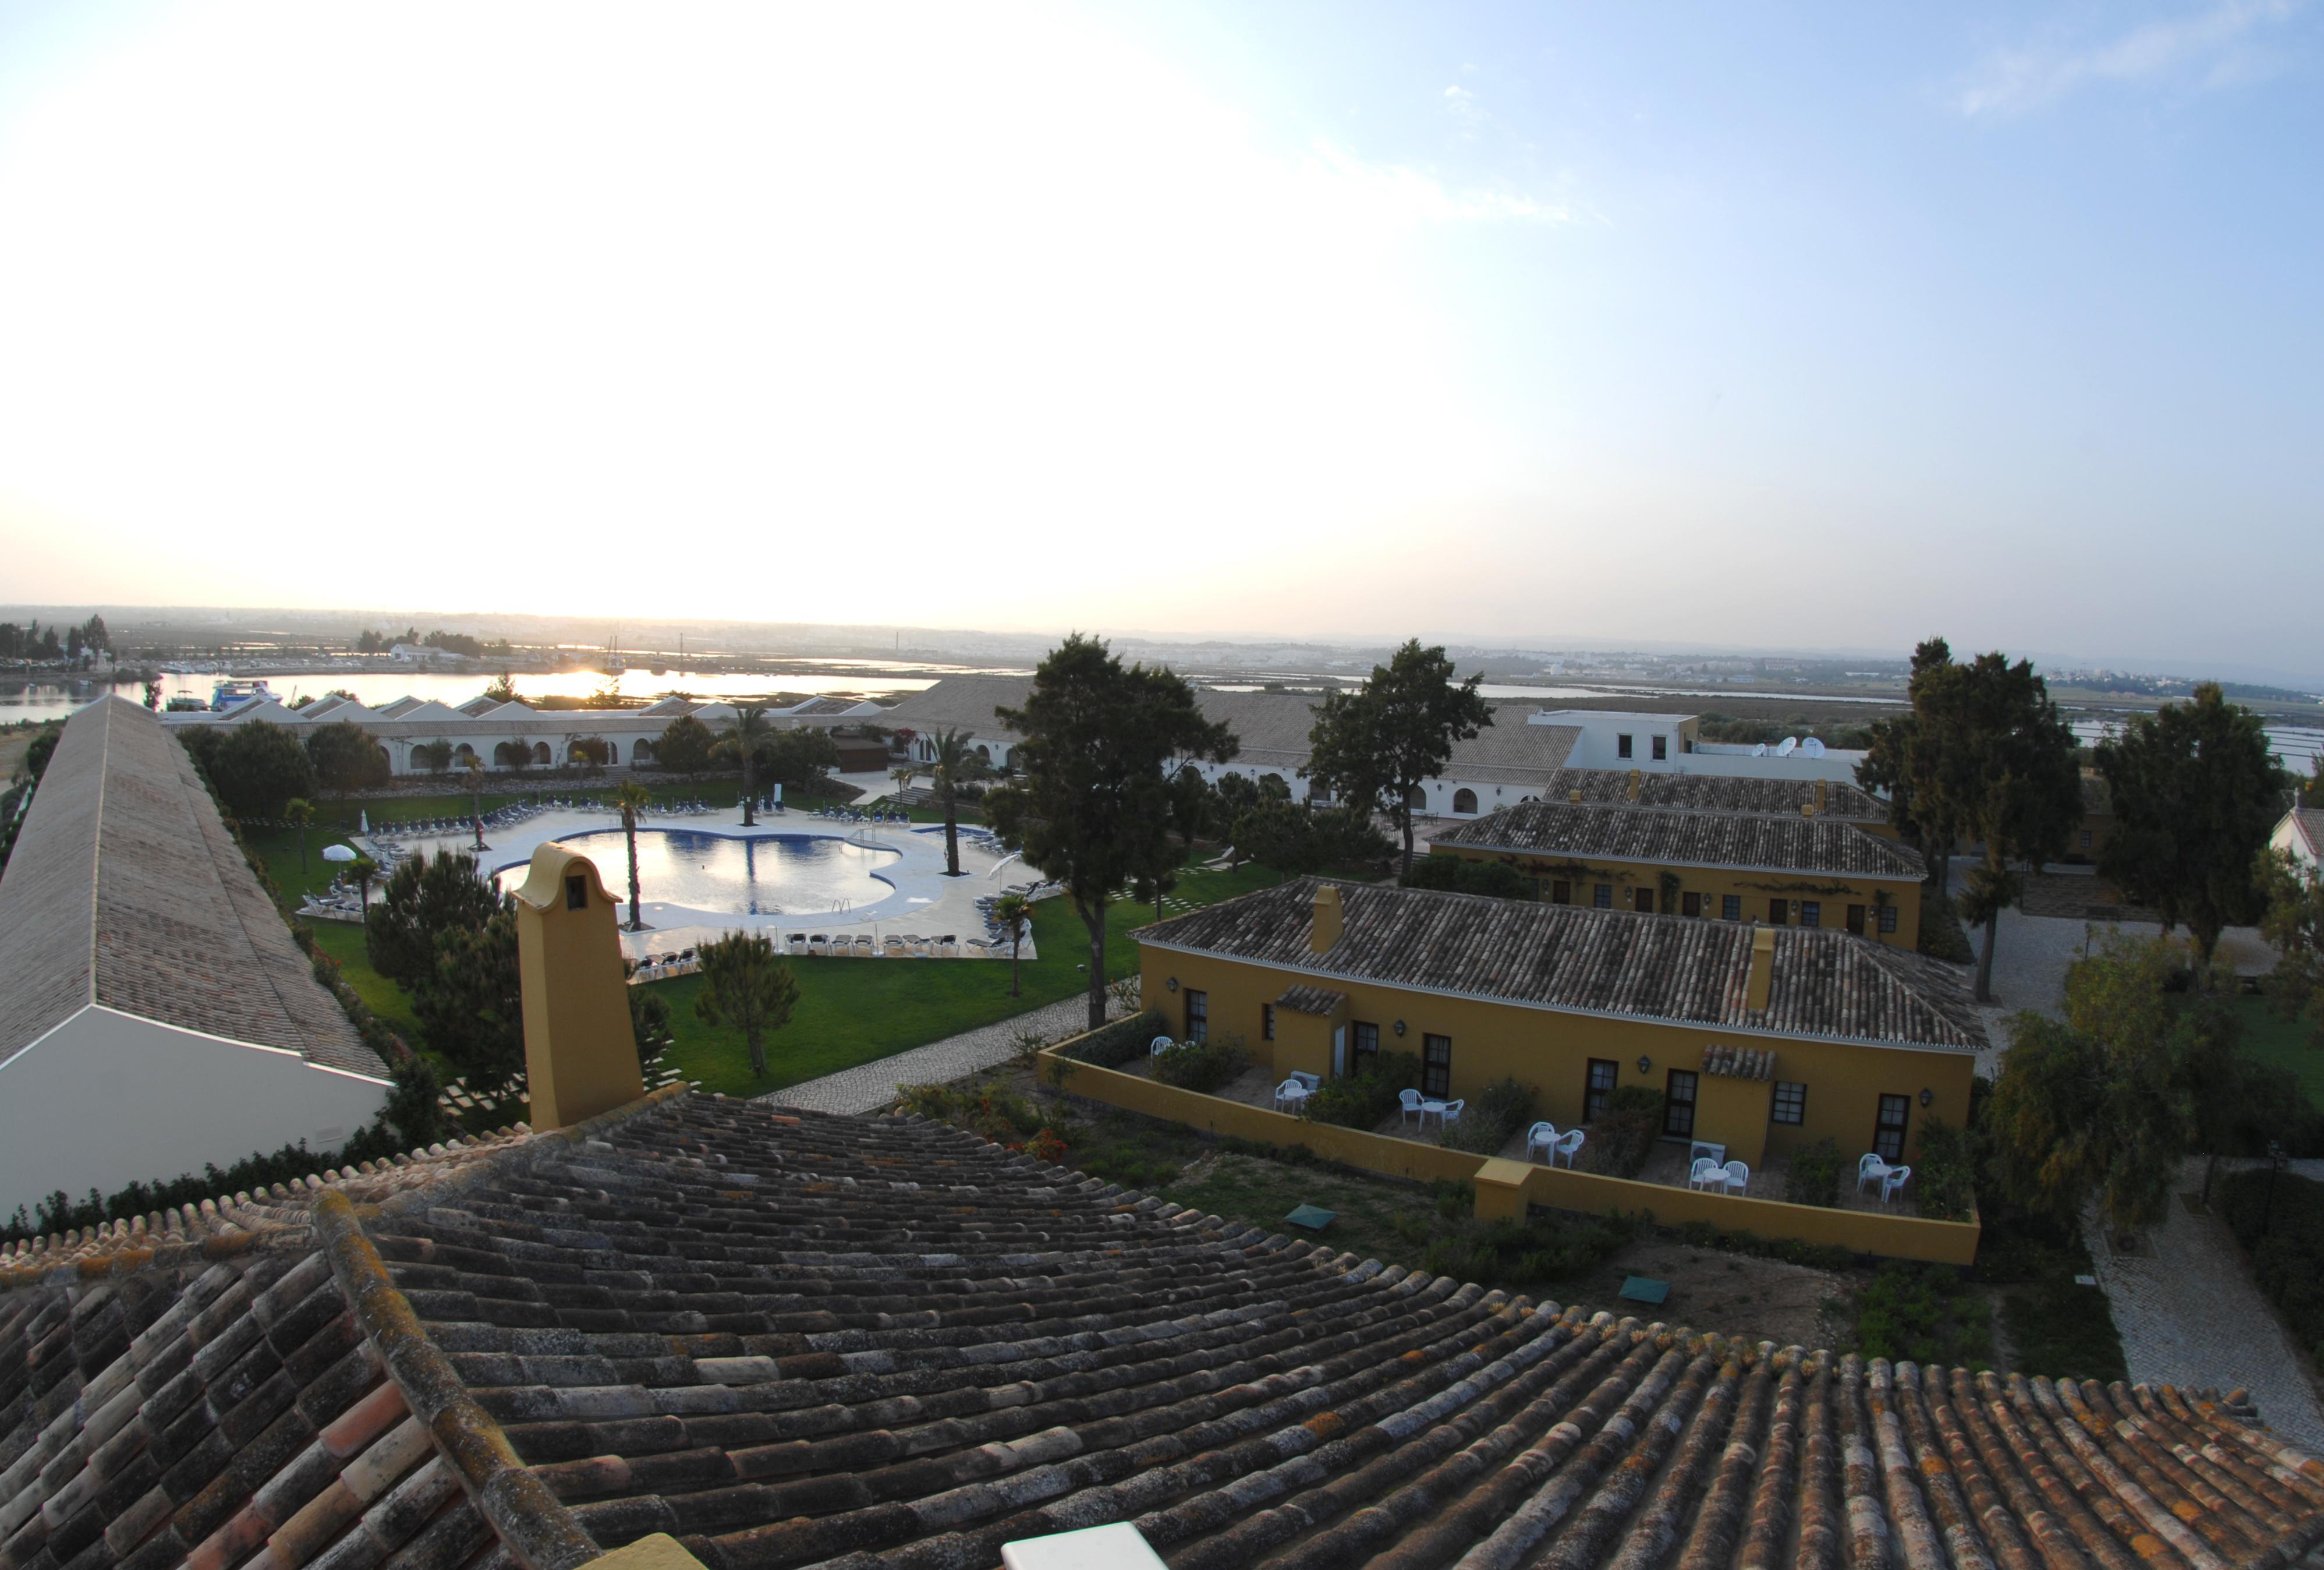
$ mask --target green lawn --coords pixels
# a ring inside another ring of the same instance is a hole
[[[2302,1022],[2282,1014],[2272,999],[2262,997],[2238,997],[2234,1003],[2243,1027],[2242,1051],[2258,1061],[2290,1071],[2316,1106],[2324,1110],[2324,1048],[2312,1044]]]
[[[986,961],[897,963],[808,956],[790,959],[801,995],[789,1023],[769,1042],[770,1076],[762,1081],[751,1075],[746,1048],[738,1031],[705,1025],[693,1012],[702,978],[689,977],[653,984],[670,1002],[677,1040],[670,1060],[681,1074],[707,1090],[754,1095],[865,1063],[1081,993],[1086,987],[1087,932],[1067,901],[1057,898],[1036,905],[1033,938],[1041,956],[1022,965],[1021,996],[1009,996],[1009,965]],[[1248,865],[1234,872],[1190,872],[1183,874],[1176,897],[1204,905],[1273,883],[1277,874]],[[1108,977],[1130,974],[1138,951],[1127,934],[1153,921],[1152,907],[1118,902],[1109,910]]]
[[[1305,1235],[1285,1224],[1284,1217],[1301,1204],[1313,1204],[1335,1213],[1336,1219],[1316,1238],[1329,1246],[1384,1261],[1416,1261],[1422,1251],[1397,1234],[1393,1219],[1398,1213],[1434,1219],[1434,1201],[1425,1190],[1238,1154],[1220,1153],[1201,1160],[1160,1191],[1161,1197],[1205,1212],[1292,1235]]]

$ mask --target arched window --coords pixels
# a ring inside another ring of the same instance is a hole
[[[523,749],[521,743],[504,741],[496,745],[493,754],[494,765],[503,767],[521,766],[524,761]]]
[[[1455,790],[1452,800],[1452,812],[1456,815],[1474,815],[1478,810],[1478,800],[1474,791],[1466,787]]]
[[[641,740],[632,743],[632,762],[633,766],[652,762],[654,755],[652,742],[646,740]]]
[[[608,742],[605,743],[606,760],[608,764],[619,763],[619,746],[617,743]]]
[[[464,766],[475,761],[476,755],[471,744],[463,742],[455,748],[452,757],[453,762]]]
[[[975,755],[981,762],[990,766],[992,761],[990,750],[986,745],[980,744],[973,749]]]
[[[1407,807],[1416,810],[1425,809],[1428,804],[1425,790],[1420,786],[1414,786],[1407,796]]]
[[[545,743],[537,743],[532,749],[533,762],[538,764],[546,765],[553,762],[553,757],[549,746]]]

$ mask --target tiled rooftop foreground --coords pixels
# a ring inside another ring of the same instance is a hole
[[[1867,1362],[1508,1298],[1198,1215],[914,1120],[840,1118],[690,1096],[475,1161],[363,1217],[398,1291],[347,1272],[348,1232],[331,1254],[359,1309],[348,1314],[331,1262],[285,1233],[226,1261],[57,1273],[0,1298],[0,1570],[332,1565],[333,1570],[512,1565],[492,1528],[528,1490],[549,1543],[576,1527],[604,1548],[667,1531],[713,1568],[995,1565],[1005,1540],[1128,1519],[1176,1570],[1254,1565],[1970,1570],[2133,1570],[2289,1565],[2324,1537],[2324,1466],[2239,1418],[2216,1392],[2100,1388]],[[532,1471],[524,1491],[476,1485],[503,1443]]]

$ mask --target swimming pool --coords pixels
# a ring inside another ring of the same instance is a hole
[[[640,828],[637,835],[641,896],[645,904],[668,903],[703,910],[759,915],[819,915],[863,909],[894,895],[896,888],[881,872],[900,858],[894,849],[869,849],[823,836],[769,835],[745,837],[672,828]],[[558,836],[595,860],[606,886],[621,900],[627,900],[628,859],[622,831],[614,829]],[[523,881],[528,863],[517,863],[495,871],[499,887],[512,890]]]

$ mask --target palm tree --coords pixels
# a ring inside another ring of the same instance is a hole
[[[754,753],[761,743],[775,728],[767,721],[768,706],[763,705],[737,706],[733,725],[724,739],[733,744],[740,754],[742,780],[743,827],[755,827],[755,801]]]
[[[359,854],[352,863],[347,864],[347,872],[358,879],[361,891],[361,903],[367,910],[369,885],[379,871],[378,864],[371,856]]]
[[[988,766],[971,748],[971,733],[958,729],[947,729],[938,732],[934,741],[934,761],[928,771],[935,784],[944,815],[948,875],[960,876],[957,851],[956,791],[959,785],[983,775]]]
[[[473,820],[475,835],[474,849],[480,851],[489,848],[484,840],[482,821],[481,791],[487,775],[481,761],[473,756],[464,773],[464,782],[472,799]]]
[[[899,808],[905,806],[905,798],[920,771],[917,764],[908,762],[889,771],[896,788],[895,799]]]
[[[1032,901],[1020,891],[1003,894],[995,903],[992,918],[1010,941],[1012,964],[1010,996],[1019,995],[1019,958],[1022,940],[1028,928],[1032,911]]]
[[[636,780],[623,780],[614,793],[613,800],[621,815],[628,849],[630,919],[627,930],[641,931],[644,929],[640,905],[640,885],[636,837],[638,815],[651,800],[650,793]]]
[[[284,818],[297,827],[299,832],[302,874],[308,870],[308,829],[314,819],[315,813],[312,803],[305,799],[293,798],[285,803],[283,813]]]

